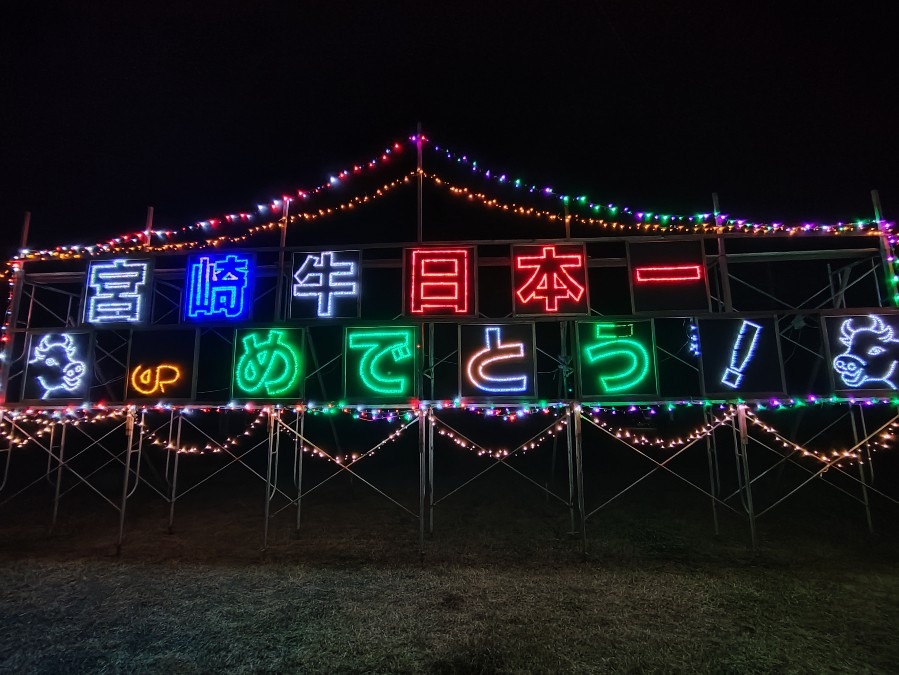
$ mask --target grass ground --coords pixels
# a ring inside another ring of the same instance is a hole
[[[305,503],[302,533],[294,539],[290,512],[273,520],[270,550],[261,553],[261,484],[222,483],[199,490],[180,503],[174,535],[165,533],[166,505],[139,492],[130,509],[126,545],[120,558],[113,555],[116,514],[87,493],[67,496],[59,528],[48,538],[48,494],[37,492],[6,505],[0,515],[0,665],[3,672],[698,672],[899,673],[899,572],[893,508],[874,513],[881,533],[872,538],[864,532],[860,509],[848,510],[824,491],[785,504],[776,519],[760,522],[761,552],[750,553],[746,526],[735,517],[723,517],[720,537],[712,535],[708,502],[660,476],[589,522],[590,555],[584,563],[565,508],[548,502],[514,475],[496,472],[437,511],[436,531],[419,560],[417,521],[359,485],[337,480]],[[399,495],[413,508],[417,495],[408,490]]]

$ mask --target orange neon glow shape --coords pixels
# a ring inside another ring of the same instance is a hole
[[[670,265],[668,266],[657,266],[639,267],[635,268],[636,276],[636,281],[640,283],[663,283],[697,281],[702,278],[700,265]]]
[[[132,388],[142,395],[148,396],[157,393],[164,394],[166,386],[178,383],[181,379],[182,373],[180,367],[170,364],[159,364],[155,368],[138,365],[132,371],[130,380]]]

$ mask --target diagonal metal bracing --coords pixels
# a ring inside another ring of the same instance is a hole
[[[352,467],[391,441],[399,434],[413,425],[421,422],[422,414],[420,414],[412,420],[401,426],[387,437],[358,457],[347,464],[341,463],[333,456],[298,431],[292,428],[279,418],[276,419],[276,423],[301,442],[308,445],[327,457],[338,466],[338,470],[309,489],[300,493],[297,499],[292,499],[289,504],[275,512],[276,514],[297,502],[330,481],[343,472],[347,472],[359,480],[392,503],[416,519],[420,519],[420,514],[413,511],[392,497],[370,481],[359,475]]]
[[[582,414],[581,418],[620,443],[629,449],[649,460],[656,466],[584,516],[585,520],[625,494],[634,487],[659,470],[666,471],[704,495],[711,498],[716,503],[740,515],[738,510],[670,468],[668,464],[705,437],[698,437],[683,446],[675,453],[664,460],[660,461],[619,437],[600,425],[588,416]],[[722,426],[728,418],[724,418],[716,423],[710,431]]]
[[[827,461],[821,469],[815,472],[801,465],[811,475],[792,490],[757,514],[758,517],[771,510],[783,502],[817,477],[821,475],[826,471],[834,471],[840,473],[852,481],[861,485],[867,490],[874,493],[895,504],[899,504],[899,500],[862,481],[837,465],[838,462],[845,460],[845,456],[841,455]],[[891,425],[899,421],[899,415],[895,415],[872,432],[867,435],[845,452],[852,453],[867,445],[871,440]],[[783,442],[793,444],[790,440],[775,432],[770,432],[774,437]],[[830,481],[826,483],[832,487],[841,489]],[[851,494],[856,501],[862,501]]]
[[[571,507],[570,503],[527,476],[506,462],[521,451],[526,449],[529,444],[560,423],[567,424],[570,420],[570,412],[566,412],[563,417],[554,419],[551,423],[543,428],[505,456],[495,459],[493,463],[443,496],[433,502],[434,506],[444,501],[493,469],[500,465],[506,466],[535,486],[544,493],[553,497],[566,506]],[[486,451],[481,445],[434,415],[433,420],[439,425],[449,430],[462,439],[474,446]]]
[[[19,425],[19,430],[33,443],[57,460],[57,469],[64,469],[72,474],[87,487],[109,504],[118,512],[120,506],[111,500],[94,486],[88,479],[70,466],[67,463],[72,460],[59,461],[59,457],[53,453],[52,448],[47,447],[32,434],[27,431]],[[0,505],[4,505],[12,499],[37,483],[45,479],[43,475],[38,478],[5,499]]]
[[[97,440],[86,431],[83,424],[79,425],[71,425],[93,442],[81,451],[83,452],[95,445],[100,447],[110,455],[109,459],[86,475],[88,479],[103,469],[110,464],[114,462],[124,465],[127,452],[127,448],[120,453],[116,453],[103,445],[102,441],[127,423],[123,422],[121,424]],[[167,501],[168,497],[160,490],[140,474],[139,470],[129,467],[129,475],[134,475],[139,483],[143,484],[157,494],[163,499]],[[74,488],[70,488],[59,493],[61,497],[70,492]],[[166,422],[158,427],[154,432],[169,424]],[[77,455],[76,455],[65,461],[73,461]]]
[[[748,433],[748,438],[753,442],[777,455],[780,459],[763,471],[750,479],[749,484],[752,485],[769,473],[786,462],[790,463],[809,473],[813,471],[794,458],[799,451],[795,449],[786,454],[776,448],[772,447],[760,439]],[[859,497],[851,493],[845,489],[829,481],[827,484],[858,502],[863,503]],[[742,488],[741,487],[722,499],[725,501],[729,501],[742,492]]]
[[[202,485],[218,474],[236,463],[238,463],[265,483],[267,478],[261,474],[242,460],[250,453],[249,452],[268,442],[267,438],[263,439],[240,454],[236,454],[216,440],[195,424],[188,417],[181,415],[182,422],[188,424],[209,441],[213,445],[218,448],[231,457],[230,461],[179,494],[174,499],[180,498]],[[279,489],[275,488],[276,492],[288,499],[291,497]]]
[[[77,429],[90,438],[93,442],[73,455],[66,457],[61,461],[59,456],[53,452],[53,431],[49,440],[49,445],[44,445],[34,436],[28,433],[19,425],[19,429],[48,454],[48,474],[32,481],[2,502],[4,504],[38,483],[45,478],[49,478],[49,473],[52,460],[57,460],[56,470],[63,468],[79,477],[81,483],[85,484],[99,494],[98,490],[90,484],[90,479],[97,471],[97,469],[83,476],[74,471],[69,464],[93,447],[98,446],[122,463],[121,459],[115,456],[113,452],[101,444],[103,440],[120,429],[125,425],[124,421],[116,425],[99,439],[94,439],[83,431],[84,424],[75,424],[69,421],[58,421],[53,424],[62,424]],[[69,492],[75,488],[70,488],[56,496],[56,501]]]

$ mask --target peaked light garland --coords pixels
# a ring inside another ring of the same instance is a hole
[[[436,144],[427,145],[431,156],[469,168],[471,173],[498,185],[508,186],[526,193],[540,195],[556,201],[562,207],[580,207],[599,217],[604,214],[609,218],[619,217],[623,214],[633,217],[636,223],[655,225],[664,230],[680,225],[680,230],[713,231],[723,227],[725,231],[756,231],[773,232],[780,231],[864,233],[886,229],[891,230],[896,223],[869,219],[857,219],[847,222],[837,222],[832,224],[805,222],[790,226],[780,222],[764,222],[743,218],[737,218],[725,213],[702,212],[691,214],[677,214],[653,212],[602,201],[583,194],[574,195],[563,192],[552,186],[539,186],[521,178],[513,177],[509,173],[489,168],[467,154]]]

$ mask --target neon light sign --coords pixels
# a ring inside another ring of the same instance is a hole
[[[414,397],[416,386],[416,360],[415,327],[352,327],[345,330],[345,396],[352,399],[379,398],[401,399]]]
[[[657,386],[654,374],[654,339],[652,323],[648,321],[630,321],[626,322],[582,322],[578,324],[578,341],[580,353],[580,392],[584,398],[626,395],[630,397],[653,396],[657,394]]]
[[[478,398],[502,396],[513,396],[517,398],[527,398],[536,397],[536,389],[534,325],[530,323],[510,323],[501,325],[463,324],[459,329],[460,379],[460,396],[464,398]]]
[[[754,317],[750,319],[735,317],[700,318],[696,321],[699,337],[699,347],[703,389],[706,395],[731,398],[738,394],[747,397],[755,395],[766,396],[784,393],[785,387],[782,373],[777,324],[775,317]]]
[[[234,396],[240,398],[301,398],[303,381],[302,354],[303,329],[244,329],[236,331],[235,342],[235,359],[233,385]]]
[[[627,247],[629,278],[634,312],[681,311],[709,312],[709,298],[704,254],[701,241],[694,240],[673,240],[627,241]]]
[[[52,333],[41,336],[33,336],[25,383],[25,399],[39,398],[43,400],[83,398],[87,395],[88,381],[87,356],[89,341],[89,333]]]
[[[425,249],[406,249],[406,277],[408,285],[406,292],[408,314],[417,315],[453,315],[460,316],[474,314],[471,293],[473,282],[473,248],[425,248]]]
[[[125,372],[127,385],[126,400],[143,399],[152,397],[168,401],[193,399],[193,394],[197,339],[197,331],[193,329],[171,329],[167,330],[134,330],[131,335],[128,366]]]
[[[85,323],[102,324],[141,323],[145,321],[148,305],[147,294],[151,264],[150,260],[115,259],[106,261],[90,261],[87,279],[87,300],[85,310]]]
[[[291,304],[291,316],[295,318],[304,318],[310,304],[314,306],[314,316],[321,318],[341,318],[358,316],[359,283],[360,271],[360,251],[323,251],[316,253],[304,253],[294,254],[292,295],[294,299]]]
[[[185,318],[189,320],[227,320],[231,321],[248,319],[251,314],[253,279],[255,272],[255,257],[251,254],[219,253],[190,256],[187,268]]]
[[[637,283],[670,283],[698,281],[702,279],[702,267],[699,265],[671,265],[667,266],[647,266],[635,268],[635,276]]]
[[[744,320],[733,346],[730,362],[721,379],[721,383],[733,389],[738,388],[748,365],[752,361],[762,328],[759,324]]]
[[[540,246],[526,245],[513,247],[513,299],[516,314],[585,314],[589,312],[587,296],[586,255],[582,244],[556,244]]]
[[[130,380],[131,389],[141,395],[146,396],[151,396],[158,393],[166,394],[166,387],[180,383],[182,376],[182,370],[176,365],[165,363],[147,367],[139,364],[132,369]]]
[[[838,331],[834,331],[836,338],[836,345],[831,334],[832,353],[841,348],[844,350],[833,358],[833,371],[845,387],[855,390],[862,389],[882,389],[897,390],[899,359],[899,339],[897,339],[897,316],[868,314],[870,315],[843,317],[827,317],[828,327],[839,325]]]

